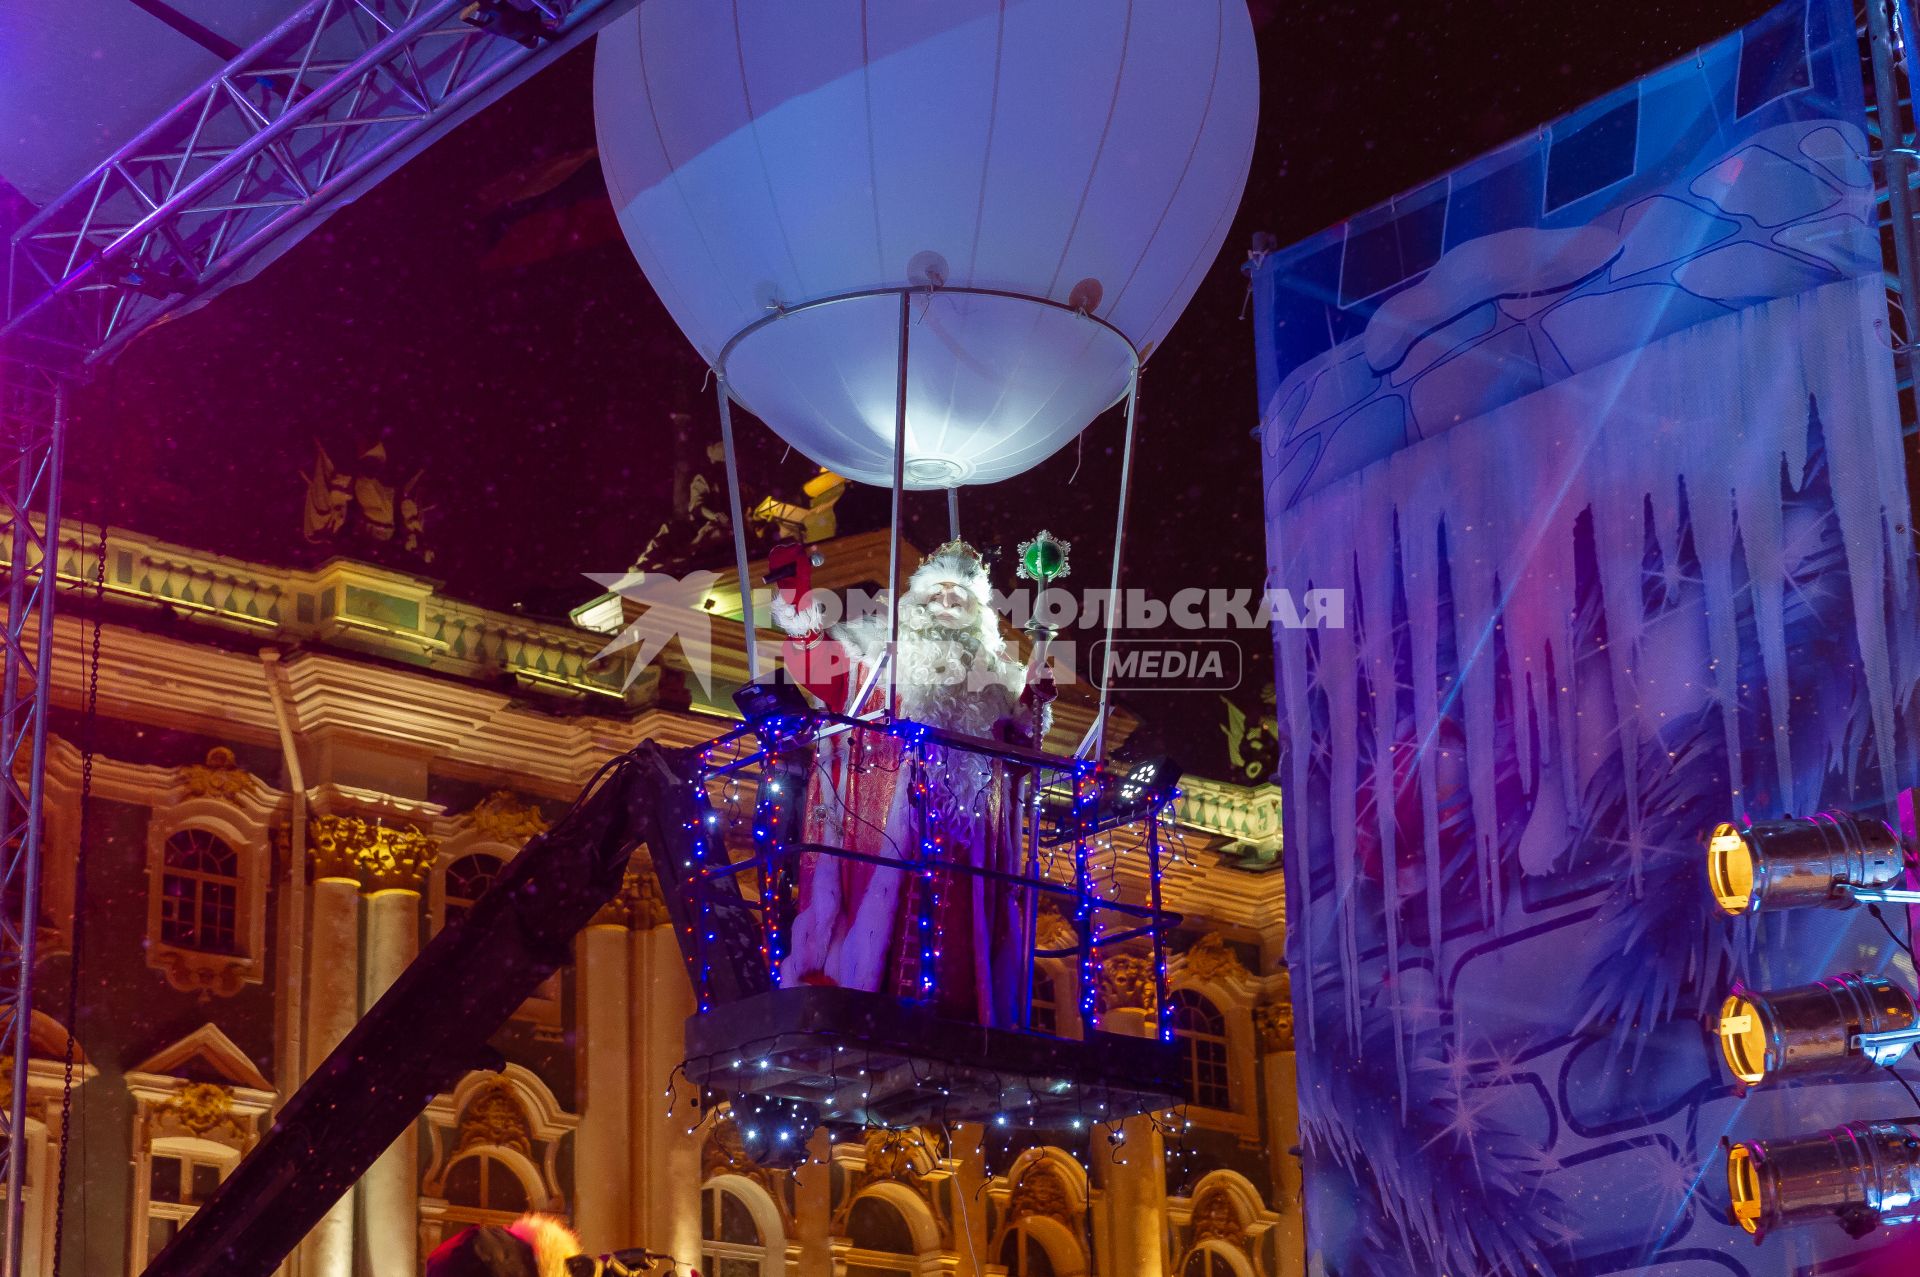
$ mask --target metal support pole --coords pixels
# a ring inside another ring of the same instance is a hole
[[[1155,808],[1147,815],[1147,835],[1149,855],[1149,877],[1155,993],[1155,1037],[1161,1041],[1172,1041],[1169,999],[1167,985],[1167,962],[1165,932],[1162,924],[1162,858],[1159,829],[1159,809]]]
[[[26,1174],[24,1128],[40,880],[43,786],[59,535],[59,499],[67,388],[65,382],[19,363],[0,364],[0,459],[11,457],[13,485],[0,493],[0,542],[9,552],[5,619],[1,626],[0,693],[0,1018],[0,1054],[11,1055],[11,1093],[5,1116],[5,1243],[0,1249],[0,1276],[17,1277],[21,1274],[23,1205]],[[37,529],[32,520],[37,504],[42,521]]]
[[[717,374],[716,384],[735,549],[735,555],[744,628],[749,681],[759,678],[759,665],[753,601],[753,587],[750,577],[741,487],[731,415],[729,390],[723,374]]]
[[[889,553],[888,592],[889,623],[887,708],[890,715],[898,712],[898,668],[897,651],[900,609],[899,570],[902,530],[910,321],[910,293],[902,291],[899,296],[899,326],[896,405]]]
[[[958,501],[958,488],[947,488],[947,500],[949,531],[949,540],[960,540],[960,525]]]
[[[1110,673],[1113,666],[1112,643],[1121,602],[1120,589],[1130,492],[1140,381],[1144,369],[1136,367],[1128,385],[1122,467],[1114,539],[1107,612],[1102,653],[1103,667],[1096,671],[1100,686],[1099,702],[1093,730],[1076,753],[1084,754],[1088,744],[1093,743],[1095,760],[1104,760],[1106,728],[1110,699]]]
[[[1905,320],[1905,348],[1896,356],[1899,374],[1910,379],[1915,373],[1915,361],[1912,349],[1920,333],[1920,284],[1916,283],[1913,207],[1909,183],[1909,158],[1906,154],[1906,142],[1886,0],[1867,0],[1866,9],[1876,113],[1879,125],[1880,150],[1893,234],[1896,274],[1901,294],[1900,303]]]

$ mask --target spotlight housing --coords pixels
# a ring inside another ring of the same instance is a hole
[[[1886,979],[1846,972],[1811,984],[1774,991],[1749,991],[1736,986],[1721,1006],[1717,1030],[1723,1059],[1732,1074],[1748,1087],[1794,1079],[1868,1073],[1902,1056],[1917,1036],[1912,1032],[1919,1017],[1912,995]]]
[[[1901,842],[1884,821],[1845,813],[1825,813],[1811,817],[1759,822],[1743,827],[1727,821],[1715,827],[1708,843],[1708,877],[1716,902],[1728,915],[1798,907],[1846,907],[1868,901],[1920,902],[1920,893],[1898,889],[1905,866]]]
[[[1908,1223],[1920,1215],[1920,1141],[1902,1126],[1888,1124],[1852,1123],[1806,1137],[1733,1143],[1728,1146],[1727,1176],[1734,1220],[1758,1241],[1775,1229],[1836,1219],[1850,1236],[1861,1237],[1882,1224]]]

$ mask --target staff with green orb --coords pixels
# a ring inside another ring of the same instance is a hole
[[[1032,538],[1018,545],[1017,578],[1035,581],[1037,587],[1036,600],[1057,580],[1069,574],[1070,543],[1055,537],[1049,531],[1043,530]],[[1038,620],[1038,606],[1025,628],[1033,640],[1028,666],[1029,680],[1037,679],[1044,670],[1050,646],[1057,633],[1057,629]]]

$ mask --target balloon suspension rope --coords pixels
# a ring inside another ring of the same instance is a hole
[[[1112,650],[1117,619],[1121,606],[1120,588],[1131,486],[1139,393],[1143,368],[1136,367],[1128,388],[1123,452],[1104,640],[1100,651],[1108,669],[1095,671],[1100,687],[1099,704],[1093,728],[1075,756],[1083,755],[1090,744],[1096,761],[1104,760],[1106,732],[1110,697],[1110,671],[1113,663]]]
[[[905,445],[911,294],[903,290],[899,297],[899,327],[895,424],[888,575],[888,603],[889,619],[887,708],[890,714],[898,714],[898,697],[897,658],[900,614],[899,565],[902,536],[903,499],[905,470],[904,461]]]
[[[731,415],[729,389],[723,374],[715,377],[731,517],[749,680],[757,681],[759,674],[759,659],[753,601],[753,586],[750,578],[746,528],[743,513],[742,491]]]

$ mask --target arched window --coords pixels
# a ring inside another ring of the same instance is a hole
[[[450,926],[462,919],[485,891],[490,888],[505,863],[500,858],[485,854],[471,854],[456,860],[446,868],[444,879],[444,901],[442,927]]]
[[[1190,1252],[1181,1269],[1181,1277],[1240,1277],[1245,1270],[1244,1266],[1222,1251],[1214,1249],[1211,1245],[1204,1245]]]
[[[444,1216],[450,1225],[443,1231],[449,1236],[465,1225],[508,1225],[532,1207],[526,1185],[506,1161],[483,1150],[476,1150],[454,1161],[448,1168],[442,1180],[441,1194],[448,1204]]]
[[[702,1223],[702,1273],[707,1277],[766,1277],[772,1271],[768,1266],[765,1240],[748,1204],[739,1194],[717,1185],[708,1185],[703,1194]]]
[[[1056,1270],[1050,1254],[1041,1241],[1024,1227],[1016,1225],[1005,1234],[998,1257],[1009,1277],[1056,1277]]]
[[[164,944],[205,953],[227,955],[239,954],[239,920],[240,866],[238,854],[217,836],[202,828],[181,829],[168,837],[163,847],[161,882],[160,938]]]
[[[1228,1048],[1224,1016],[1207,998],[1195,991],[1182,989],[1173,993],[1170,998],[1175,1039],[1181,1044],[1193,1103],[1201,1107],[1227,1111],[1232,1107],[1229,1081]]]
[[[911,1227],[899,1207],[881,1197],[870,1195],[856,1199],[849,1210],[846,1227],[852,1249],[845,1277],[911,1277],[915,1270],[913,1257],[916,1253]]]

